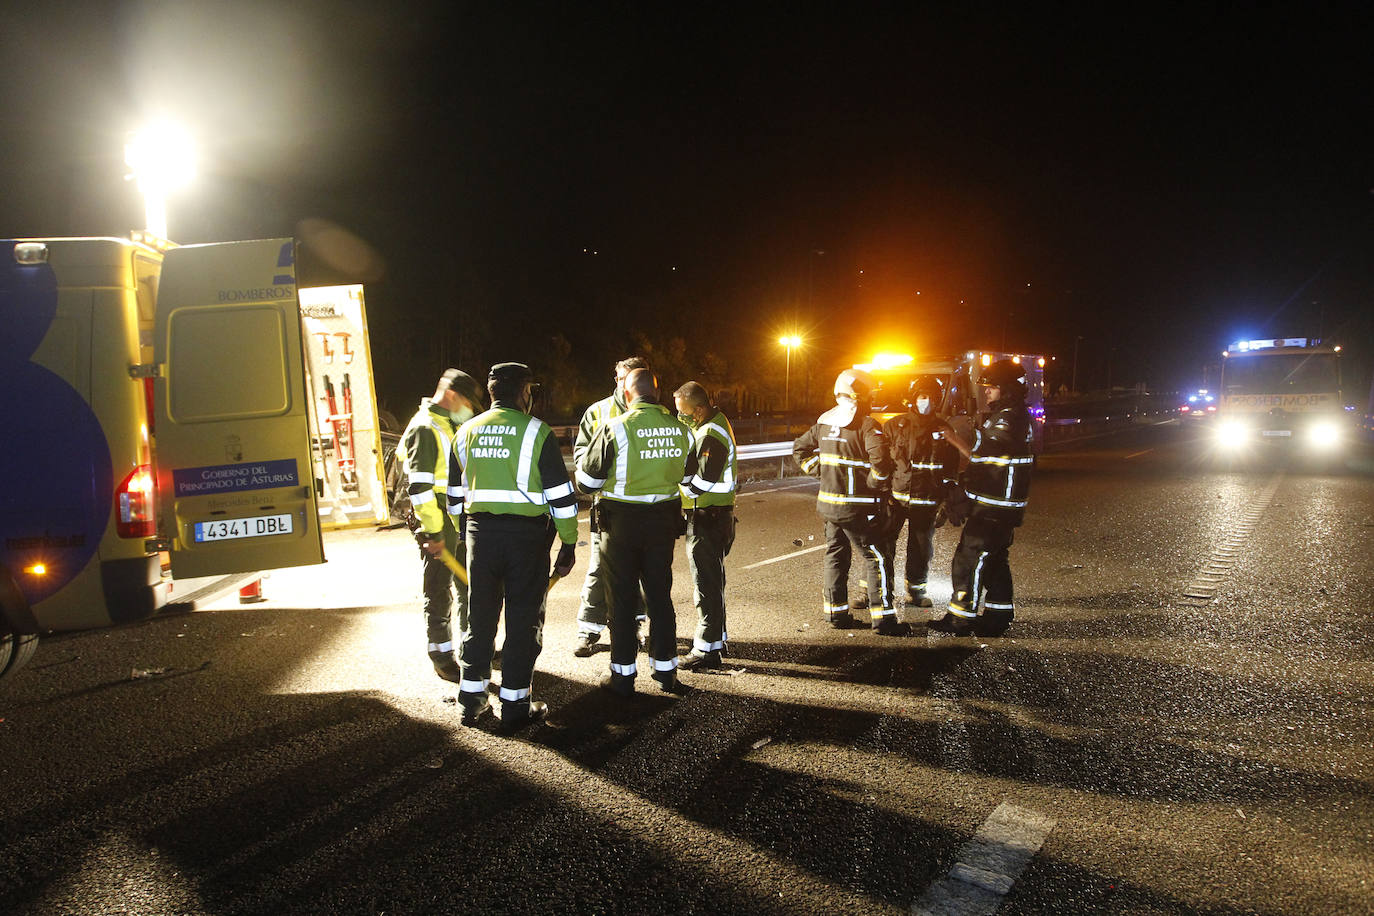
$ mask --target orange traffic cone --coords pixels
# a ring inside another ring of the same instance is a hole
[[[241,604],[255,603],[260,602],[265,600],[262,593],[262,578],[260,577],[239,589],[239,600]]]

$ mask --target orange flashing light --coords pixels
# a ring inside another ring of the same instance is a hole
[[[23,572],[36,576],[42,576],[46,575],[47,571],[45,564],[41,563],[36,563],[25,568]]]

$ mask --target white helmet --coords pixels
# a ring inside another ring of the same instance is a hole
[[[834,387],[834,394],[838,397],[848,397],[858,401],[866,401],[870,398],[875,386],[873,379],[868,373],[862,370],[850,368],[842,371],[837,377]]]

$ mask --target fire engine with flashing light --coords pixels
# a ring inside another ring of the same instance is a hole
[[[297,244],[291,238],[181,246],[136,232],[132,238],[42,238],[0,241],[0,366],[8,386],[0,411],[9,447],[0,452],[6,491],[0,507],[0,677],[15,671],[33,654],[39,634],[119,624],[148,617],[166,605],[172,581],[323,563],[321,528],[330,527],[329,512],[349,513],[349,502],[322,485],[312,444],[312,375],[303,334],[312,317],[303,315],[297,280]],[[351,428],[344,466],[355,492],[359,470],[368,470],[370,514],[386,519],[380,440],[372,429]],[[344,376],[345,410],[329,406],[333,426],[365,400],[375,416],[369,365],[361,358]],[[370,461],[356,460],[360,440],[373,443]],[[349,378],[365,397],[349,402]],[[345,458],[342,436],[335,453]]]
[[[872,408],[875,417],[883,423],[908,409],[906,399],[910,384],[920,376],[933,376],[942,383],[943,393],[937,410],[968,435],[977,415],[988,408],[980,382],[983,370],[999,360],[1011,360],[1026,369],[1026,405],[1031,414],[1032,451],[1038,454],[1043,448],[1045,415],[1044,400],[1044,375],[1045,357],[1037,354],[1013,353],[990,350],[967,350],[953,355],[917,358],[906,354],[880,353],[867,362],[854,364],[854,368],[867,371],[875,380]]]
[[[1341,347],[1313,338],[1276,338],[1235,341],[1223,353],[1214,438],[1215,446],[1223,453],[1237,455],[1271,443],[1299,448],[1314,455],[1339,455],[1353,438],[1351,419],[1343,398],[1340,360]]]

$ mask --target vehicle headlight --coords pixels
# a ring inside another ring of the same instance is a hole
[[[1224,448],[1237,448],[1245,444],[1250,439],[1250,429],[1243,421],[1230,420],[1218,425],[1215,436],[1217,444]]]
[[[1330,422],[1320,422],[1309,427],[1307,431],[1307,439],[1309,444],[1318,448],[1329,448],[1338,445],[1341,439],[1340,430],[1337,424]]]

